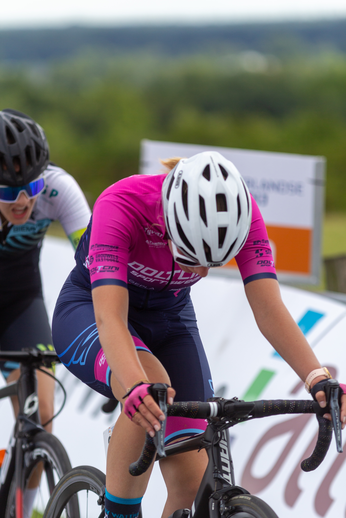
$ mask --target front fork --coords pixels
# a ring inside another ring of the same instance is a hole
[[[16,512],[16,518],[23,518],[23,508],[24,486],[25,482],[24,477],[24,456],[28,441],[28,432],[40,431],[40,423],[39,408],[37,392],[37,380],[35,371],[22,365],[20,378],[18,384],[18,390],[19,414],[17,418],[15,465],[16,496],[15,500]]]

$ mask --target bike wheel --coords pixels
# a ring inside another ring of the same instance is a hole
[[[229,511],[224,515],[228,518],[235,516],[238,518],[278,518],[277,514],[273,511],[269,505],[259,498],[253,495],[247,494],[241,494],[243,495],[232,496],[227,502],[226,506]]]
[[[71,464],[64,448],[60,441],[53,435],[44,431],[33,436],[30,446],[24,454],[24,493],[23,497],[24,505],[26,504],[26,492],[33,482],[32,477],[36,478],[39,484],[36,491],[34,501],[30,504],[31,509],[24,509],[24,516],[28,516],[31,518],[41,518],[51,494],[55,486],[62,476],[71,469]],[[15,480],[13,480],[10,487],[6,509],[5,518],[15,518],[15,499],[16,487]],[[71,502],[71,510],[73,507],[74,517],[79,518],[78,506],[76,502]]]
[[[81,466],[73,469],[62,477],[62,478],[55,488],[47,505],[43,518],[75,518],[75,515],[71,513],[68,507],[71,500],[78,498],[80,514],[80,518],[101,518],[105,517],[104,508],[105,478],[105,474],[96,468],[89,466]]]

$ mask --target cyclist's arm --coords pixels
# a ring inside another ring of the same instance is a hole
[[[259,329],[265,337],[286,362],[290,365],[303,382],[310,372],[321,367],[319,362],[306,339],[284,304],[281,298],[280,290],[278,282],[273,279],[261,279],[250,282],[245,285],[245,291]],[[346,395],[342,397],[341,422],[346,418]],[[316,398],[321,405],[325,400],[325,396],[324,392],[318,392]],[[321,376],[312,381],[312,386],[325,378]]]
[[[144,370],[140,362],[130,333],[127,326],[128,302],[128,289],[122,286],[112,285],[104,285],[93,288],[92,293],[96,322],[99,333],[99,338],[109,366],[112,372],[112,388],[115,397],[121,401],[128,389],[141,380],[148,380],[148,375]],[[161,427],[159,417],[163,414],[149,394],[144,399],[144,403],[139,406],[139,412],[134,418],[135,422],[145,428],[147,432],[154,432],[154,426]]]
[[[67,236],[71,243],[74,249],[75,251],[81,238],[87,227],[84,227],[73,232]]]
[[[74,249],[77,248],[79,241],[89,222],[91,212],[87,201],[82,190],[74,178],[64,170],[54,165],[50,165],[46,172],[47,187],[46,188],[45,197],[48,201],[45,207],[45,211],[50,211],[50,215],[53,220],[58,220],[61,224]]]

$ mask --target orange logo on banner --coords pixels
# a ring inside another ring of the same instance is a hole
[[[311,269],[311,247],[312,231],[308,229],[281,227],[266,225],[269,238],[274,248],[273,252],[275,261],[275,266],[277,271],[298,274],[309,274]],[[233,258],[225,267],[236,267],[236,263]]]

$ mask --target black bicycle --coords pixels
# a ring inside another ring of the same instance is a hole
[[[26,516],[33,518],[38,518],[42,516],[48,500],[56,484],[64,474],[71,470],[71,464],[64,448],[59,440],[41,426],[38,405],[36,370],[40,370],[48,375],[53,376],[60,385],[66,398],[64,389],[58,380],[42,367],[50,368],[59,361],[55,352],[32,349],[18,352],[0,352],[0,360],[20,363],[20,375],[18,380],[5,386],[0,389],[0,399],[17,396],[19,404],[19,411],[0,471],[0,518],[22,518]],[[25,492],[30,485],[31,476],[40,480],[31,514],[24,508]],[[68,505],[69,515],[79,518],[77,501],[72,499]],[[53,419],[61,412],[64,403]]]
[[[333,418],[332,423],[322,417],[326,410],[322,410],[317,403],[311,400],[274,400],[247,402],[234,399],[213,398],[207,402],[180,402],[166,406],[166,387],[159,384],[154,385],[157,395],[156,399],[165,413],[170,416],[176,416],[207,419],[208,423],[206,431],[202,434],[163,448],[164,429],[153,439],[148,435],[140,458],[130,466],[130,473],[134,476],[140,475],[147,470],[155,458],[160,458],[194,450],[205,448],[208,454],[209,462],[192,508],[178,510],[169,518],[230,518],[234,516],[241,518],[278,518],[276,513],[261,499],[249,493],[246,489],[236,485],[227,429],[239,423],[252,419],[283,414],[300,414],[315,413],[319,424],[319,433],[314,451],[310,457],[302,462],[301,466],[304,471],[311,471],[317,468],[323,460],[330,445],[334,428],[336,435],[338,451],[342,451],[341,440],[341,426],[339,418],[339,386],[333,379],[330,383],[330,410]],[[62,478],[53,491],[43,518],[73,518],[68,509],[69,502],[77,496],[82,497],[84,504],[93,504],[87,517],[105,517],[104,507],[105,475],[98,469],[88,466],[81,466],[73,469]]]

